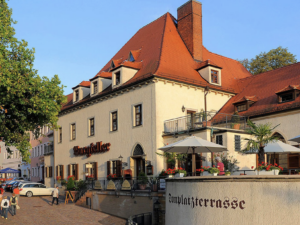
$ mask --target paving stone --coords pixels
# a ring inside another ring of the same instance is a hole
[[[52,200],[52,196],[34,196],[30,198],[21,196],[20,203],[20,208],[17,212],[17,216],[12,216],[9,212],[7,221],[0,216],[0,224],[21,225],[61,225],[71,224],[94,225],[94,224],[101,225],[126,225],[126,220],[116,217],[97,211],[78,206],[73,203],[65,204],[63,198],[59,198],[59,205],[51,205]],[[6,191],[4,195],[11,196],[11,194]]]

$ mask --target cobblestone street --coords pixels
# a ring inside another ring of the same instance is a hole
[[[127,222],[120,218],[112,216],[96,211],[77,206],[75,204],[71,203],[65,205],[63,197],[59,201],[59,205],[51,205],[52,200],[52,196],[37,196],[29,198],[21,196],[20,199],[20,210],[17,210],[17,215],[12,217],[10,213],[8,213],[8,219],[6,220],[0,217],[0,224],[21,225],[52,225],[79,224],[86,225],[84,224],[111,225],[123,225]],[[12,194],[5,192],[5,196],[6,195],[10,197]]]

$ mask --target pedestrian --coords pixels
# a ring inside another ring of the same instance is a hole
[[[16,215],[16,207],[18,204],[18,197],[16,197],[15,193],[13,193],[11,198],[10,199],[10,203],[12,212],[12,216]]]
[[[7,196],[4,196],[2,202],[1,200],[1,204],[2,218],[8,219],[7,218],[7,216],[10,202],[8,201]]]
[[[52,205],[53,206],[55,199],[56,201],[58,206],[58,202],[59,192],[58,187],[57,185],[53,192],[53,196]]]
[[[1,194],[3,195],[5,191],[4,190],[3,188],[0,188]]]
[[[19,194],[20,196],[20,188],[18,187],[14,189],[13,192],[13,194],[14,192],[17,198],[18,198],[18,202],[19,202],[20,198]],[[20,204],[18,204],[18,205],[19,205]]]

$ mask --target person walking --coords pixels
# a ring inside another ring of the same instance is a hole
[[[18,200],[19,203],[20,198],[20,194],[19,196],[20,192],[20,188],[18,187],[14,189],[13,192],[16,196]],[[18,205],[19,205],[19,204],[18,203]]]
[[[53,196],[52,205],[53,206],[55,199],[56,201],[58,206],[58,202],[59,192],[58,187],[57,185],[53,192]]]
[[[4,196],[2,202],[1,200],[1,204],[2,218],[8,219],[7,218],[7,216],[10,203],[7,198],[7,196]]]
[[[12,212],[12,216],[16,215],[16,207],[18,204],[18,198],[15,193],[13,193],[11,198],[10,199],[10,203]]]

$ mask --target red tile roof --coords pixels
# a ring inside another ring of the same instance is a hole
[[[86,87],[90,87],[90,81],[82,81],[80,84],[72,88],[73,89],[74,89],[79,86]]]
[[[110,70],[112,59],[116,67],[123,65],[134,68],[139,69],[134,77],[120,87],[154,76],[204,87],[208,85],[211,89],[215,89],[232,93],[239,93],[239,89],[238,80],[244,78],[252,76],[238,61],[219,55],[210,52],[203,46],[203,60],[217,66],[222,68],[222,86],[210,84],[204,79],[200,75],[197,70],[201,65],[194,60],[179,34],[175,22],[174,24],[175,17],[168,13],[140,29],[107,63],[96,76],[104,77],[104,73]],[[135,62],[124,61],[126,60],[130,51],[137,57]],[[98,95],[103,95],[106,93],[102,92]],[[134,49],[139,49],[136,53]],[[110,77],[112,75],[105,74]]]
[[[300,82],[300,62],[294,64],[260,74],[243,79],[239,80],[238,83],[240,89],[240,93],[233,97],[224,105],[220,111],[220,113],[227,113],[232,114],[234,111],[234,103],[245,96],[255,96],[259,99],[246,111],[240,112],[239,115],[250,116],[255,116],[280,111],[297,107],[300,107],[300,95],[293,101],[283,103],[279,103],[276,93],[279,90],[285,90],[289,85],[297,87]]]
[[[277,94],[282,93],[287,91],[296,90],[300,90],[300,85],[289,85],[280,90],[275,93]]]
[[[221,68],[221,67],[215,64],[215,63],[208,59],[208,60],[201,62],[198,63],[196,67],[196,70],[198,70],[207,66],[211,66]]]
[[[132,50],[131,53],[135,61],[138,61],[139,60],[139,56],[141,51],[141,49],[137,50]]]
[[[93,80],[98,77],[106,78],[111,79],[112,77],[112,73],[111,72],[107,72],[101,71],[97,74],[96,75],[96,76],[91,79],[90,80],[90,81]]]
[[[256,96],[245,96],[240,99],[232,103],[234,104],[243,102],[248,101],[256,102],[258,100]]]

